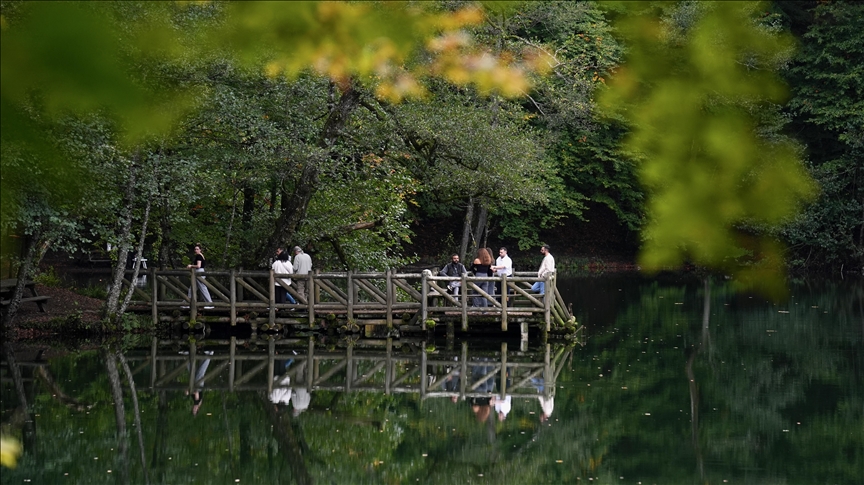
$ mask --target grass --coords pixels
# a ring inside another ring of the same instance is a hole
[[[107,299],[107,291],[104,287],[91,285],[86,288],[72,288],[76,293],[93,298],[103,300]]]

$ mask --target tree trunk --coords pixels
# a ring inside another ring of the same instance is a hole
[[[26,281],[28,280],[34,266],[34,261],[39,251],[39,247],[38,240],[40,239],[42,232],[38,230],[26,238],[25,249],[25,256],[18,269],[17,276],[17,284],[12,294],[10,304],[2,308],[2,312],[0,312],[0,320],[2,320],[2,327],[3,331],[9,330],[20,306],[24,291]]]
[[[151,201],[149,198],[146,203],[139,240],[136,252],[136,256],[133,271],[130,280],[131,285],[134,285],[139,275],[143,255],[143,251],[149,218],[151,205]],[[124,314],[129,304],[134,293],[133,286],[130,286],[129,290],[126,295],[116,315],[120,315]]]
[[[128,433],[125,418],[125,408],[122,387],[117,366],[117,360],[116,355],[108,351],[102,351],[107,369],[112,398],[114,402],[115,418],[117,429],[116,440],[117,438],[117,464],[120,471],[121,483],[129,483],[128,442]]]
[[[169,268],[175,266],[174,259],[175,254],[172,236],[172,226],[170,220],[170,207],[165,198],[163,196],[162,201],[162,213],[159,222],[159,240],[161,241],[156,266],[162,268]]]
[[[266,245],[262,248],[258,258],[258,262],[265,262],[278,246],[289,245],[306,214],[309,203],[318,189],[320,172],[319,159],[313,155],[306,159],[299,179],[296,183],[293,193],[283,206],[283,210],[278,219],[274,230]],[[351,115],[360,103],[360,94],[353,86],[349,86],[342,94],[338,101],[333,104],[327,119],[321,131],[318,143],[320,148],[324,150],[323,156],[331,156],[333,147],[341,136],[343,130]]]
[[[123,209],[120,224],[118,251],[117,259],[114,263],[113,272],[108,297],[104,309],[103,316],[111,320],[115,320],[120,304],[120,296],[129,250],[133,215],[132,210],[134,202],[134,187],[136,183],[135,167],[130,170],[130,176],[124,191]]]
[[[34,454],[34,456],[37,449],[36,444],[36,429],[34,413],[30,409],[26,394],[21,368],[17,363],[12,345],[7,339],[4,339],[2,346],[2,353],[13,382],[14,391],[18,400],[18,405],[20,420],[13,420],[13,422],[20,422],[22,427],[23,449]]]
[[[118,356],[129,386],[133,404],[134,416],[134,421],[136,429],[142,467],[146,485],[150,483],[143,438],[143,434],[140,416],[140,411],[136,387],[131,370],[123,354],[119,352]]]
[[[469,200],[463,226],[463,233],[460,248],[460,259],[463,263],[467,263],[466,255],[469,249],[469,243],[473,238],[471,232],[471,226],[473,221],[474,203],[473,196]]]
[[[234,193],[232,197],[232,209],[226,234],[225,241],[225,245],[222,260],[222,264],[227,267],[230,266],[228,261],[229,255],[230,240],[232,236],[233,232],[233,228],[236,211],[237,203],[237,198],[239,194],[239,190],[234,190]]]
[[[245,232],[251,228],[253,213],[255,208],[255,197],[256,193],[254,189],[248,185],[243,188],[243,205],[241,221],[241,226]]]
[[[478,216],[476,227],[474,234],[474,238],[477,243],[475,249],[488,246],[487,241],[487,231],[488,209],[480,202],[480,212]]]

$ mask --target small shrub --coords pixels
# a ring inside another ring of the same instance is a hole
[[[149,317],[142,315],[138,315],[131,313],[125,313],[120,316],[119,327],[125,332],[131,332],[148,328],[152,326],[152,321]]]
[[[105,288],[100,286],[89,286],[86,288],[75,288],[75,291],[81,295],[102,300],[107,300],[107,292]]]
[[[36,283],[44,286],[55,287],[60,285],[61,281],[60,277],[56,273],[53,266],[49,266],[46,270],[36,275],[33,279]]]

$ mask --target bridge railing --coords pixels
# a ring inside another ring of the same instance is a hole
[[[535,273],[518,272],[508,277],[482,277],[465,274],[458,278],[439,276],[427,270],[420,273],[368,272],[312,273],[305,275],[239,270],[197,272],[193,270],[158,270],[152,267],[149,271],[149,292],[130,284],[135,293],[136,310],[148,308],[157,320],[160,312],[188,310],[193,321],[203,309],[228,314],[227,321],[234,325],[241,313],[248,319],[251,313],[264,322],[272,324],[314,324],[316,316],[324,314],[373,325],[383,324],[389,327],[407,315],[411,322],[425,328],[427,323],[445,318],[460,320],[463,330],[468,330],[469,316],[499,316],[502,331],[506,331],[512,317],[543,321],[548,331],[553,323],[564,324],[571,320],[570,312],[557,290],[555,273],[539,279]],[[276,303],[276,290],[290,293],[297,303]],[[305,282],[305,291],[301,293],[293,286],[284,286],[282,279]],[[486,282],[495,282],[500,286],[502,295],[484,291]],[[461,287],[460,295],[449,294],[447,284],[457,279]],[[532,292],[530,286],[539,281],[545,282],[546,290],[543,295]],[[202,301],[202,287],[207,289],[212,301]],[[486,306],[473,306],[474,300],[481,302]]]

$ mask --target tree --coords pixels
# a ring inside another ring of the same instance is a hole
[[[786,110],[792,118],[787,131],[807,145],[806,159],[809,171],[821,188],[818,199],[808,206],[802,214],[779,231],[780,236],[789,241],[791,252],[790,263],[799,268],[850,266],[860,268],[864,257],[864,190],[862,183],[864,152],[864,75],[859,58],[864,55],[864,34],[859,27],[864,8],[859,2],[775,2],[775,6],[799,42],[799,46],[784,76],[790,84],[793,93]]]
[[[47,199],[31,203],[24,195],[29,180],[38,180],[38,174],[55,172],[68,161],[41,147],[48,132],[32,120],[41,118],[43,125],[65,115],[81,116],[98,109],[115,122],[120,157],[138,159],[143,148],[188,112],[195,82],[171,82],[171,77],[158,72],[198,58],[212,60],[214,51],[230,60],[243,61],[275,78],[282,74],[293,80],[308,67],[332,80],[333,103],[317,140],[318,150],[303,155],[315,163],[304,163],[300,176],[276,223],[268,248],[293,237],[316,190],[322,156],[329,156],[359,100],[358,86],[368,86],[381,98],[396,100],[424,94],[416,78],[429,75],[442,77],[464,85],[473,83],[483,92],[501,91],[511,96],[527,86],[526,70],[533,68],[530,62],[517,63],[474,47],[462,28],[483,19],[478,9],[468,7],[451,12],[432,12],[422,8],[332,2],[181,5],[176,3],[62,4],[2,3],[2,138],[3,256],[11,254],[10,238],[21,229],[14,223]],[[29,152],[33,178],[6,175],[15,171],[21,153]],[[39,252],[27,251],[27,261],[19,266],[19,280],[26,280]],[[175,227],[167,210],[161,215],[160,236],[166,236]],[[245,203],[254,199],[254,186],[241,182]],[[150,197],[136,199],[145,205],[125,208],[148,212]],[[11,323],[16,305],[10,305],[3,323]],[[197,23],[204,25],[195,29],[182,28]],[[169,208],[162,193],[162,210]],[[69,186],[81,179],[65,179]],[[34,247],[44,244],[37,236]],[[132,193],[125,200],[134,205]],[[120,235],[129,234],[123,224]],[[129,246],[121,246],[121,257]],[[269,254],[265,247],[258,256]]]

